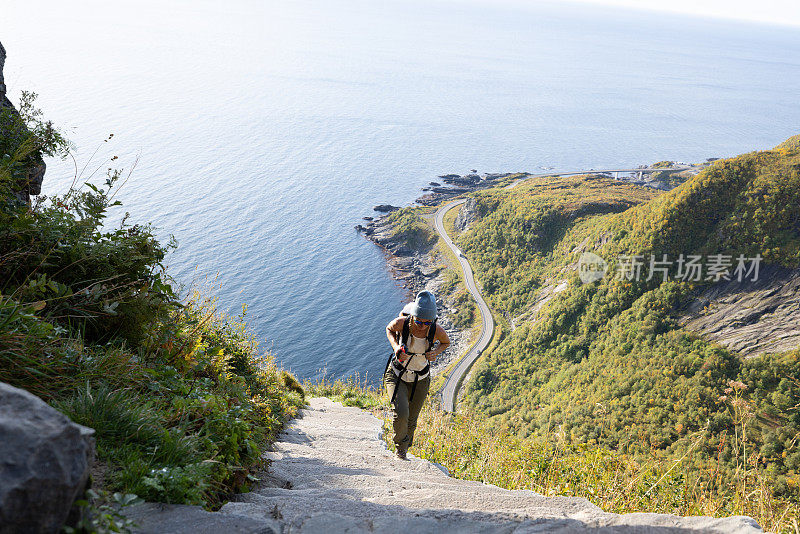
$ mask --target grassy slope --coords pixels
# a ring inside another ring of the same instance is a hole
[[[7,127],[0,128],[0,152],[11,155],[0,159],[0,380],[38,395],[76,421],[95,429],[102,476],[94,482],[107,490],[138,495],[152,501],[218,506],[231,492],[246,489],[253,479],[251,473],[262,465],[261,453],[303,401],[303,390],[291,375],[277,368],[268,353],[262,352],[241,318],[218,313],[213,302],[196,296],[189,301],[179,301],[161,264],[169,247],[155,240],[151,227],[125,224],[110,229],[103,224],[121,173],[110,170],[104,185],[85,184],[59,197],[43,199],[31,207],[16,200],[11,193],[27,173],[26,162],[65,143],[57,134],[54,141],[37,135],[37,130],[53,135],[51,126],[37,123],[37,114],[24,107],[22,119],[5,113],[3,121],[27,120],[32,136],[16,121],[18,137],[9,136]]]
[[[800,267],[800,152],[792,147],[723,160],[675,190],[662,194],[596,178],[538,180],[512,191],[492,191],[477,195],[482,217],[459,242],[478,266],[477,272],[492,304],[513,317],[525,311],[539,287],[550,277],[569,278],[570,287],[553,299],[533,324],[526,324],[507,337],[490,357],[479,363],[467,394],[468,405],[519,435],[546,439],[559,430],[570,444],[597,444],[632,454],[677,458],[692,449],[690,472],[732,474],[746,461],[769,477],[773,490],[796,500],[800,451],[798,447],[800,384],[791,378],[800,375],[800,350],[744,363],[734,354],[677,327],[673,309],[693,286],[682,282],[641,282],[607,279],[584,286],[567,267],[577,262],[579,243],[612,262],[621,253],[649,254],[722,253],[753,255],[760,252],[766,262]],[[744,448],[736,431],[742,421],[747,421]]]
[[[468,252],[489,303],[496,309],[511,317],[529,306],[536,291],[560,258],[554,247],[559,241],[566,245],[570,240],[564,241],[566,231],[595,213],[619,212],[652,198],[659,193],[651,189],[639,188],[604,177],[568,177],[531,178],[512,190],[494,189],[475,193],[480,220],[464,235],[459,237],[458,244]]]

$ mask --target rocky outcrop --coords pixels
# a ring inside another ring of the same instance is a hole
[[[454,226],[458,231],[463,232],[467,230],[471,224],[477,220],[478,216],[476,198],[470,197],[460,209],[454,221]]]
[[[5,60],[7,56],[6,51],[1,42],[0,43],[0,106],[5,107],[13,107],[6,97],[6,89],[3,71],[4,71]]]
[[[403,239],[396,237],[393,224],[385,217],[380,218],[370,221],[365,226],[360,224],[356,226],[356,230],[363,233],[369,239],[382,248],[388,253],[392,255],[403,256],[408,254],[410,250]]]
[[[3,73],[6,57],[6,50],[0,42],[0,137],[10,140],[10,145],[19,146],[30,134],[22,122],[16,109],[6,96],[7,89],[5,83]],[[20,200],[30,203],[30,195],[40,195],[43,178],[46,170],[46,166],[41,156],[37,153],[28,157],[26,178],[15,193]]]
[[[448,186],[443,186],[438,182],[429,182],[429,187],[422,188],[426,194],[416,199],[415,203],[426,206],[435,206],[445,201],[472,191],[493,187],[499,180],[515,174],[526,175],[526,173],[490,173],[482,176],[475,173],[471,173],[463,176],[456,174],[447,174],[439,176]]]
[[[443,178],[444,182],[452,185],[461,186],[469,186],[477,184],[481,180],[480,176],[473,174],[467,174],[469,175],[454,177],[456,178]]]
[[[454,187],[450,188],[446,187],[433,187],[429,190],[435,193],[446,195],[454,195],[454,196],[470,192],[472,189],[465,187]]]
[[[93,430],[76,424],[32,394],[4,383],[0,384],[0,533],[57,533],[66,521],[76,498],[82,495],[86,488],[94,449]]]
[[[399,209],[399,207],[388,204],[380,204],[373,207],[373,211],[381,212],[385,213],[394,211],[398,209]]]
[[[678,322],[687,329],[697,332],[707,338],[720,343],[746,357],[752,357],[769,352],[782,352],[800,347],[800,269],[790,269],[773,265],[762,265],[756,281],[746,279],[740,282],[734,279],[728,281],[722,280],[703,289],[695,295],[684,310]]]
[[[536,322],[539,311],[556,295],[569,287],[569,282],[567,279],[554,281],[551,279],[546,279],[543,287],[538,290],[533,298],[532,305],[518,316],[509,318],[512,331],[519,325],[525,322]]]

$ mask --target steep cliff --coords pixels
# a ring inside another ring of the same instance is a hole
[[[0,158],[6,154],[14,158],[19,158],[21,164],[20,169],[11,187],[17,198],[28,203],[31,195],[39,195],[46,167],[40,151],[35,149],[29,151],[26,147],[32,135],[19,113],[8,98],[3,72],[7,55],[5,48],[0,42]]]

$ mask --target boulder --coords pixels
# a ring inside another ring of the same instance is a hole
[[[0,383],[0,483],[0,533],[58,533],[67,519],[74,501],[84,493],[89,477],[89,471],[94,452],[93,430],[74,423],[65,416],[32,394],[4,383]]]

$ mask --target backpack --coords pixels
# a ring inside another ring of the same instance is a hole
[[[384,374],[388,371],[390,365],[401,371],[397,377],[398,383],[395,384],[394,392],[389,404],[393,404],[397,394],[397,387],[401,378],[407,370],[407,367],[411,360],[410,356],[407,360],[404,366],[396,359],[396,355],[392,352],[387,362]],[[399,341],[403,345],[407,345],[410,334],[410,315],[405,312],[401,312],[399,317],[405,317]],[[418,371],[410,370],[415,376],[409,401],[410,403],[413,398],[419,376],[427,373],[430,369],[430,362],[422,370]],[[436,332],[436,319],[434,319],[429,327],[428,333],[426,339],[428,342],[428,351],[433,345]]]

